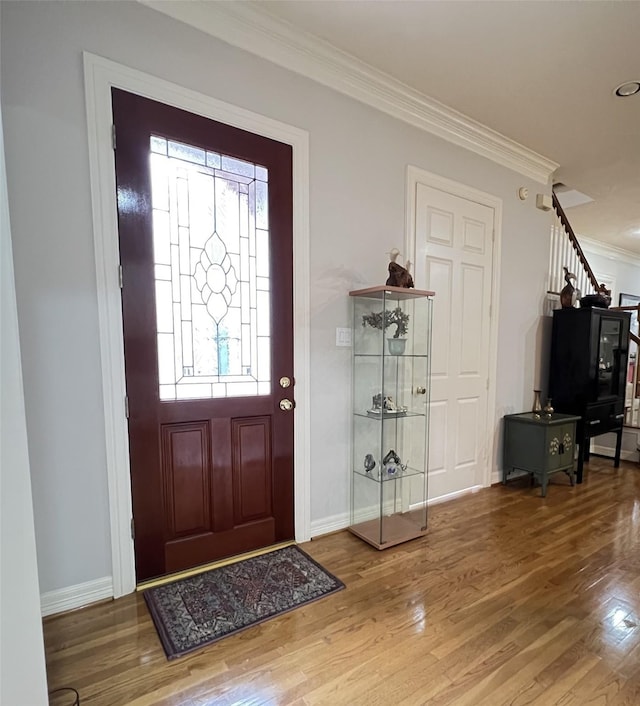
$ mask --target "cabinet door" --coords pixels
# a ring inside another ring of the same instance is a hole
[[[620,319],[601,316],[599,321],[597,367],[597,399],[601,400],[618,396],[620,392],[620,362],[623,345],[622,339],[623,321]]]
[[[572,464],[575,450],[575,424],[565,424],[561,425],[552,426],[547,429],[545,450],[546,456],[546,466],[548,473],[568,466]]]

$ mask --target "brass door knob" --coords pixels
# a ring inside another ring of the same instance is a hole
[[[284,411],[289,411],[293,409],[294,405],[294,404],[291,400],[284,398],[286,399],[282,399],[279,403],[280,409]]]

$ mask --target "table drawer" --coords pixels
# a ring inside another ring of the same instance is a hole
[[[619,428],[623,425],[624,415],[623,411],[619,409],[620,405],[616,403],[588,407],[585,411],[584,420],[584,433],[588,436],[595,436],[606,432],[610,430]]]

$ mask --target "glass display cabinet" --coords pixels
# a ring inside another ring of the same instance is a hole
[[[376,548],[381,549],[424,535],[427,525],[429,378],[433,292],[382,285],[350,292],[353,303],[353,448],[350,531]]]

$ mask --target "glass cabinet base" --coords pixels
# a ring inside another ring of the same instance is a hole
[[[421,510],[395,514],[383,520],[384,528],[381,532],[379,520],[375,519],[363,522],[349,527],[349,531],[371,545],[380,550],[426,535],[427,526],[420,527],[421,521],[426,520],[425,513]],[[382,535],[384,542],[380,541]]]
[[[383,286],[350,292],[353,302],[353,401],[352,418],[353,458],[351,472],[351,503],[350,532],[378,549],[383,549],[424,535],[427,527],[427,478],[430,356],[432,292]]]

